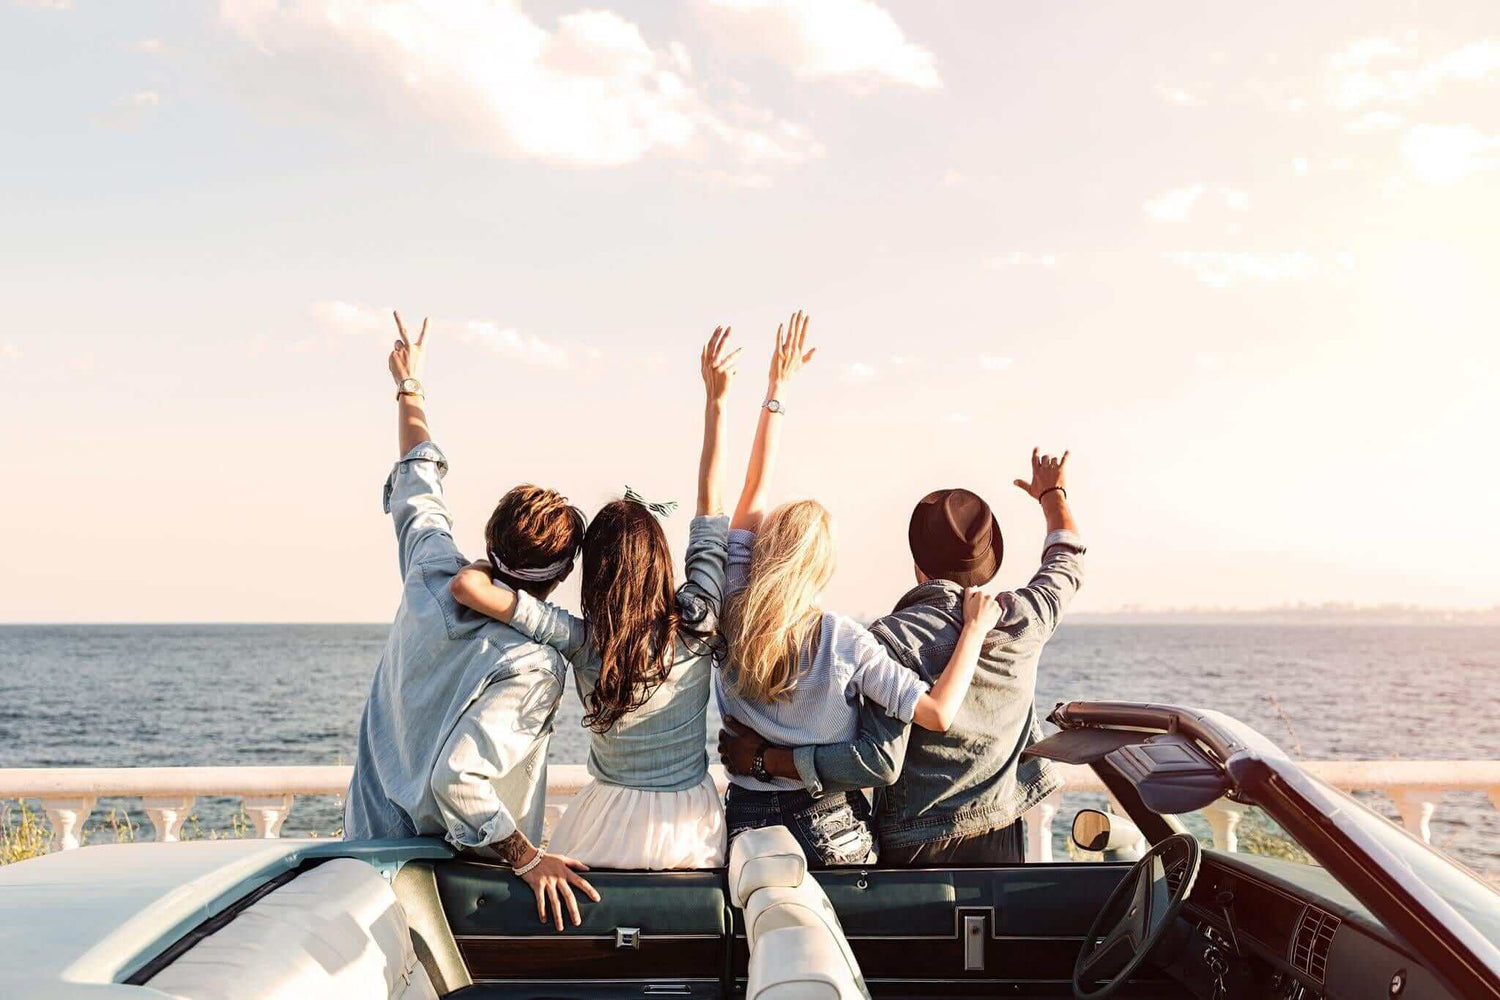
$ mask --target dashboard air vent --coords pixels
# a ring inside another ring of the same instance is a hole
[[[1299,921],[1293,944],[1291,963],[1294,968],[1308,975],[1320,984],[1324,982],[1330,948],[1340,922],[1338,918],[1313,906],[1307,906]]]

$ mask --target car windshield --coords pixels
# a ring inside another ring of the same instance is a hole
[[[1320,781],[1313,779],[1324,791],[1349,805],[1348,817],[1382,844],[1413,874],[1439,895],[1492,944],[1500,948],[1500,892],[1476,875],[1346,794]]]

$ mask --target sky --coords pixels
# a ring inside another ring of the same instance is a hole
[[[1069,496],[1090,550],[1078,611],[1336,601],[1481,608],[1499,603],[1500,411],[1500,5],[1490,2],[1031,4],[950,0],[600,0],[593,6],[537,0],[225,0],[221,3],[0,0],[0,408],[9,453],[0,508],[0,621],[385,621],[399,598],[393,538],[379,498],[395,449],[389,309],[432,320],[427,381],[433,433],[452,461],[448,484],[460,547],[477,556],[489,507],[517,481],[553,485],[590,510],[630,485],[649,497],[692,501],[702,412],[697,346],[722,323],[747,350],[730,409],[733,482],[744,465],[776,322],[805,308],[819,355],[790,395],[778,495],[819,497],[836,515],[841,564],[825,603],[849,614],[881,614],[912,582],[904,529],[913,502],[932,488],[966,485],[994,504],[1009,545],[998,585],[1020,586],[1034,567],[1045,528],[1036,505],[1013,486],[1032,450],[1071,451]],[[680,546],[688,517],[668,523]]]

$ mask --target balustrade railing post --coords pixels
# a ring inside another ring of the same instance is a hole
[[[53,832],[53,850],[71,850],[81,846],[80,835],[84,824],[96,805],[97,798],[90,796],[42,799],[42,806]]]
[[[1406,829],[1418,836],[1425,843],[1431,843],[1431,819],[1435,812],[1437,801],[1441,797],[1442,789],[1434,787],[1411,787],[1392,790],[1391,795]]]
[[[142,806],[153,826],[156,842],[178,842],[182,827],[191,812],[196,797],[184,795],[182,796],[148,797],[142,798]]]
[[[1027,840],[1027,859],[1037,863],[1049,863],[1053,861],[1053,825],[1062,797],[1062,790],[1053,792],[1026,812],[1024,817]]]
[[[1246,807],[1233,802],[1221,801],[1208,807],[1204,811],[1212,831],[1214,847],[1218,850],[1234,854],[1238,849],[1237,830]]]
[[[286,819],[293,802],[293,797],[290,793],[279,796],[244,797],[242,803],[259,837],[265,840],[279,838],[282,826]]]

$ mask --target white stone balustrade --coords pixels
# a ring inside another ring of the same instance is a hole
[[[342,796],[351,775],[349,766],[270,766],[262,767],[66,768],[0,768],[0,800],[38,800],[53,830],[53,849],[66,850],[80,846],[80,832],[100,797],[140,798],[158,841],[176,841],[197,797],[239,797],[258,837],[278,837],[297,796]],[[1307,771],[1338,789],[1377,791],[1391,797],[1407,829],[1430,843],[1432,818],[1446,791],[1483,791],[1500,810],[1500,760],[1434,761],[1387,760],[1303,762]],[[1065,792],[1106,793],[1103,786],[1087,766],[1061,765],[1065,787],[1028,812],[1028,856],[1035,861],[1052,861],[1052,830]],[[589,779],[580,765],[552,765],[549,769],[548,822],[553,823]],[[1217,849],[1235,851],[1242,807],[1223,801],[1205,811]],[[712,769],[722,791],[726,783],[722,768]]]

